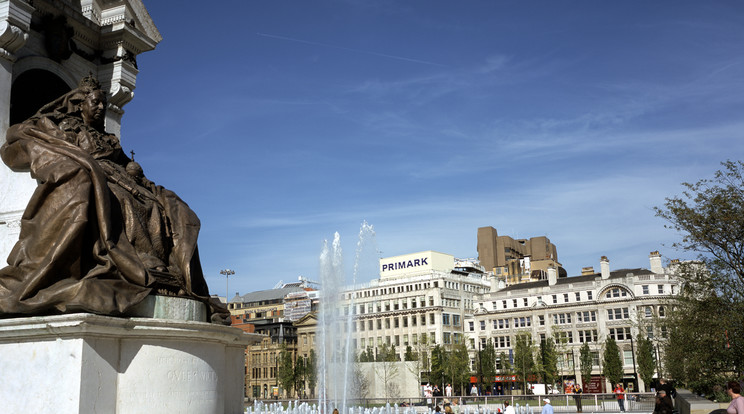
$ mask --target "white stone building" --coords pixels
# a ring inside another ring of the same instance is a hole
[[[456,260],[453,256],[432,251],[425,251],[401,256],[380,259],[380,277],[366,285],[344,292],[342,305],[345,312],[352,311],[355,316],[353,326],[353,346],[360,352],[369,348],[375,349],[383,344],[394,345],[402,360],[407,345],[416,345],[425,333],[433,344],[451,344],[463,341],[463,322],[472,317],[474,306],[473,298],[475,294],[483,294],[491,288],[487,273],[474,261]]]
[[[678,282],[668,269],[662,267],[660,254],[654,251],[650,255],[650,270],[642,268],[610,270],[609,259],[602,257],[599,273],[594,273],[593,268],[585,268],[582,275],[558,279],[554,271],[548,271],[548,279],[506,286],[474,297],[476,309],[473,316],[465,320],[466,333],[472,350],[484,347],[488,338],[493,341],[498,356],[502,351],[507,356],[512,355],[516,334],[530,333],[536,345],[541,339],[552,337],[559,346],[558,370],[564,380],[582,381],[579,366],[579,351],[584,342],[588,342],[594,357],[593,381],[590,388],[597,388],[600,382],[602,345],[609,336],[616,340],[621,351],[625,374],[623,381],[627,387],[637,390],[646,389],[637,372],[633,339],[643,335],[653,340],[657,353],[663,349],[657,344],[667,336],[663,321],[668,311],[667,300],[678,292]],[[501,385],[507,389],[512,385],[505,381]]]

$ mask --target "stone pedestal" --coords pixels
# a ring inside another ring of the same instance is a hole
[[[1,411],[14,413],[53,412],[57,414],[78,413],[197,413],[204,414],[243,413],[245,362],[245,346],[258,341],[259,335],[247,334],[240,329],[201,322],[166,319],[109,317],[90,314],[71,314],[55,316],[0,319],[0,372],[3,378],[0,390]]]

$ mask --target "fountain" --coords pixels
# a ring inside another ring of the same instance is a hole
[[[358,275],[366,263],[367,254],[377,254],[374,242],[374,228],[365,221],[361,225],[350,284],[346,281],[343,263],[343,254],[340,244],[340,236],[335,232],[332,244],[324,243],[320,258],[321,305],[318,317],[317,336],[319,405],[323,413],[329,413],[336,407],[342,413],[347,413],[347,401],[359,396],[351,395],[352,374],[355,352],[352,342],[352,332],[355,298],[350,298],[348,308],[340,309],[343,292],[349,285],[356,286]]]

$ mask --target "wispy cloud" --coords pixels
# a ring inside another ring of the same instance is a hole
[[[444,67],[445,65],[420,59],[406,57],[355,48],[353,48],[325,43],[300,39],[284,36],[257,32],[256,35],[258,36],[280,40],[334,49],[355,53],[363,54],[408,62],[433,66]]]

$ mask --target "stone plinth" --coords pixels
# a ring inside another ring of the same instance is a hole
[[[200,322],[145,318],[120,318],[86,314],[71,314],[55,316],[0,319],[0,371],[3,377],[0,398],[3,412],[102,413],[205,413],[243,413],[245,346],[259,340],[259,335],[247,334],[236,328]]]

